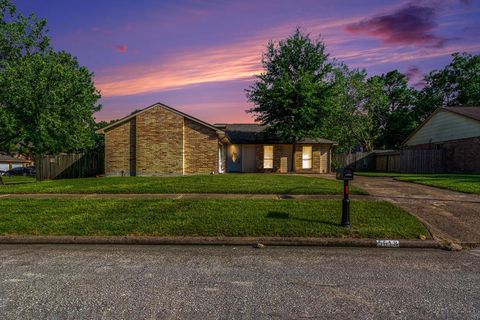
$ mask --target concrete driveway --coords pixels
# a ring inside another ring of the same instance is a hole
[[[0,319],[214,319],[480,319],[480,250],[454,252],[438,250],[280,247],[254,249],[249,247],[191,246],[98,246],[60,245],[0,245]]]
[[[386,200],[394,203],[410,212],[419,218],[430,230],[437,239],[448,242],[454,242],[464,246],[476,246],[480,245],[480,195],[467,194],[413,183],[397,181],[391,178],[375,177],[368,177],[356,176],[353,184],[362,188],[376,198]]]

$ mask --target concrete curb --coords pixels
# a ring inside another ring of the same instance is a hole
[[[307,238],[293,237],[289,238],[279,237],[167,237],[133,236],[0,236],[0,244],[107,244],[130,245],[134,244],[143,245],[223,245],[242,246],[246,245],[250,246],[258,244],[273,246],[308,246],[331,247],[383,247],[398,248],[443,249],[446,247],[434,240],[388,240],[341,238]]]

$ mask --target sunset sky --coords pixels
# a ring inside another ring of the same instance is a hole
[[[38,17],[47,18],[54,49],[66,50],[78,57],[80,63],[95,73],[95,84],[102,94],[103,110],[95,115],[98,120],[108,120],[123,117],[132,111],[157,102],[162,102],[209,122],[253,122],[245,112],[250,106],[246,100],[244,90],[252,83],[253,75],[261,71],[260,60],[268,40],[279,40],[289,35],[298,26],[315,38],[321,35],[331,56],[346,63],[352,67],[365,68],[370,75],[397,69],[409,75],[412,85],[419,84],[423,74],[448,63],[450,53],[458,52],[480,53],[480,0],[464,1],[322,1],[304,0],[284,1],[240,0],[236,1],[86,0],[16,0],[16,4],[23,13],[36,13]]]

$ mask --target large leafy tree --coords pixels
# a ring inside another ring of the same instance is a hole
[[[345,152],[349,152],[360,145],[364,151],[372,151],[373,149],[375,140],[381,135],[380,120],[386,109],[388,101],[383,89],[383,83],[376,78],[367,79],[366,74],[364,70],[350,69],[345,65],[341,64],[334,68],[335,75],[334,80],[335,95],[334,110],[331,114],[327,128],[327,136],[339,142],[339,146],[336,151]]]
[[[464,53],[456,53],[452,55],[452,60],[444,69],[431,71],[425,78],[426,85],[421,92],[420,98],[416,110],[416,116],[420,121],[424,119],[437,108],[443,106],[480,106],[480,55],[475,55]]]
[[[93,113],[98,111],[100,107],[97,103],[101,95],[95,88],[92,79],[92,74],[84,67],[79,66],[77,59],[65,52],[50,52],[43,54],[28,55],[16,60],[5,63],[0,75],[0,99],[4,116],[10,117],[9,135],[6,141],[1,140],[2,144],[12,148],[16,146],[26,154],[35,154],[65,152],[81,150],[92,147],[94,143],[94,123]]]
[[[41,19],[37,19],[35,15],[31,15],[27,17],[18,12],[14,4],[8,0],[0,0],[0,74],[4,65],[9,61],[14,61],[21,57],[46,51],[50,49],[50,41],[46,34],[46,20]],[[15,146],[13,142],[16,136],[17,132],[15,116],[4,108],[1,100],[0,102],[0,151],[13,151]],[[3,184],[1,177],[0,178],[0,184]]]
[[[255,83],[246,90],[248,100],[255,105],[246,112],[254,114],[256,121],[268,126],[267,133],[273,133],[285,140],[293,143],[306,137],[321,137],[324,133],[326,120],[331,111],[333,96],[331,80],[332,72],[332,65],[328,58],[324,43],[320,40],[312,40],[308,34],[304,34],[298,28],[291,36],[278,42],[269,42],[267,50],[263,55],[262,64],[265,71],[256,77]]]
[[[76,58],[65,52],[54,52],[50,46],[47,34],[46,20],[37,18],[33,14],[27,17],[18,12],[15,6],[8,0],[0,0],[0,150],[28,154],[65,152],[84,149],[92,146],[94,137],[93,130],[94,126],[93,113],[101,108],[97,103],[100,96],[93,84],[92,75],[85,67],[81,67]]]
[[[382,114],[379,114],[379,124],[382,131],[381,138],[377,140],[376,144],[381,147],[388,148],[398,148],[405,138],[413,131],[417,124],[415,118],[415,106],[417,101],[418,91],[409,86],[407,76],[396,70],[384,74],[372,77],[383,84],[383,90],[388,100],[387,107]]]
[[[15,60],[21,57],[50,50],[50,40],[47,34],[47,23],[45,19],[39,19],[33,14],[26,16],[18,12],[14,4],[9,0],[0,0],[0,70],[5,62]]]
[[[343,152],[348,152],[358,145],[362,133],[363,123],[363,119],[361,111],[359,107],[363,102],[365,98],[365,73],[357,70],[351,70],[345,65],[339,65],[333,69],[334,79],[333,93],[336,98],[334,106],[331,113],[327,116],[328,122],[326,129],[326,136],[340,143],[336,151]]]

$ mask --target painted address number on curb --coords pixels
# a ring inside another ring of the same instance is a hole
[[[398,247],[400,246],[400,242],[397,240],[376,240],[377,246],[378,247]]]

